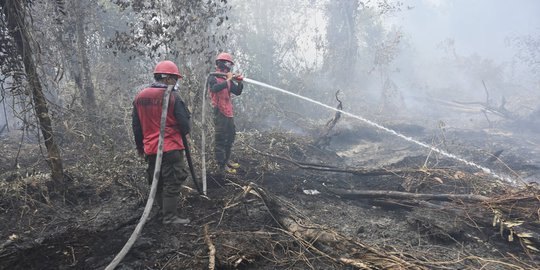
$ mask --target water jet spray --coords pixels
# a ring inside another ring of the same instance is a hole
[[[248,78],[242,77],[243,82],[263,87],[289,95],[315,104],[359,120],[371,126],[418,145],[440,154],[444,156],[481,170],[485,173],[490,175],[496,178],[513,184],[517,184],[517,181],[508,177],[504,177],[495,173],[490,169],[445,151],[412,138],[365,118],[340,109],[338,109],[320,102],[304,96],[261,82]],[[226,74],[220,73],[212,73],[209,75],[214,75],[221,76]],[[203,107],[204,105],[204,101],[205,95],[203,95]],[[202,180],[206,181],[206,177]],[[202,151],[204,152],[204,145]],[[203,122],[204,124],[204,117]]]

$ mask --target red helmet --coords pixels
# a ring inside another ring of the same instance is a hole
[[[176,64],[175,64],[171,61],[167,60],[165,61],[159,62],[156,66],[153,73],[156,74],[167,74],[176,75],[180,77],[181,78],[182,77]]]
[[[234,64],[233,59],[231,55],[231,54],[223,52],[219,54],[218,55],[216,59],[216,62],[220,60],[227,61],[233,64]]]

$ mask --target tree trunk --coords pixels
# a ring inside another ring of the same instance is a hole
[[[357,18],[359,11],[358,7],[360,3],[358,0],[346,0],[344,1],[329,1],[327,8],[327,12],[328,20],[326,28],[328,45],[327,50],[324,56],[324,70],[328,71],[335,89],[347,89],[347,84],[351,82],[350,74],[355,74],[358,57],[357,30]]]
[[[8,29],[14,40],[18,51],[24,64],[24,68],[31,91],[34,104],[34,109],[39,122],[40,127],[48,153],[48,163],[51,168],[51,176],[55,183],[55,188],[63,188],[64,184],[63,169],[62,162],[59,149],[54,140],[52,128],[52,123],[49,115],[46,101],[39,78],[30,43],[31,38],[25,20],[25,11],[21,0],[6,0],[2,2],[2,8],[8,25]]]
[[[86,35],[84,30],[85,16],[85,11],[81,8],[80,4],[76,4],[76,15],[75,20],[77,44],[79,71],[80,72],[79,76],[82,80],[83,92],[83,104],[90,119],[93,124],[93,121],[96,111],[95,89],[92,80],[91,72],[87,52],[86,39]]]

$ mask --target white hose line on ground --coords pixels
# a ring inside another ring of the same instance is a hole
[[[160,131],[158,143],[158,150],[150,193],[144,210],[139,222],[126,243],[122,249],[117,255],[105,269],[106,270],[113,270],[122,260],[129,251],[137,239],[143,227],[146,222],[152,208],[155,196],[157,190],[157,186],[161,168],[161,164],[162,160],[164,139],[165,127],[169,101],[170,95],[174,85],[169,85],[164,94],[163,99],[161,119],[160,126]]]

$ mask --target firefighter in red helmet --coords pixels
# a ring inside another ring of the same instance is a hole
[[[222,51],[216,58],[216,72],[226,74],[226,76],[218,76],[210,75],[208,79],[208,90],[210,94],[213,111],[215,131],[215,145],[214,149],[216,162],[218,166],[218,173],[229,173],[234,174],[240,165],[238,163],[231,161],[231,149],[236,135],[234,120],[233,107],[231,99],[231,94],[240,95],[243,89],[242,76],[233,74],[232,69],[234,62],[231,54]]]
[[[162,224],[186,224],[191,221],[186,218],[179,218],[177,211],[177,204],[182,184],[188,176],[185,163],[184,152],[184,143],[181,135],[187,135],[190,131],[190,114],[177,92],[172,91],[167,114],[163,146],[163,152],[160,177],[159,176],[156,197],[156,201],[160,209]],[[137,94],[133,103],[132,126],[137,150],[140,155],[145,155],[148,164],[147,171],[148,182],[152,183],[158,149],[163,96],[166,89],[169,85],[175,85],[182,77],[176,64],[171,61],[162,61],[157,64],[153,73],[156,81]]]

